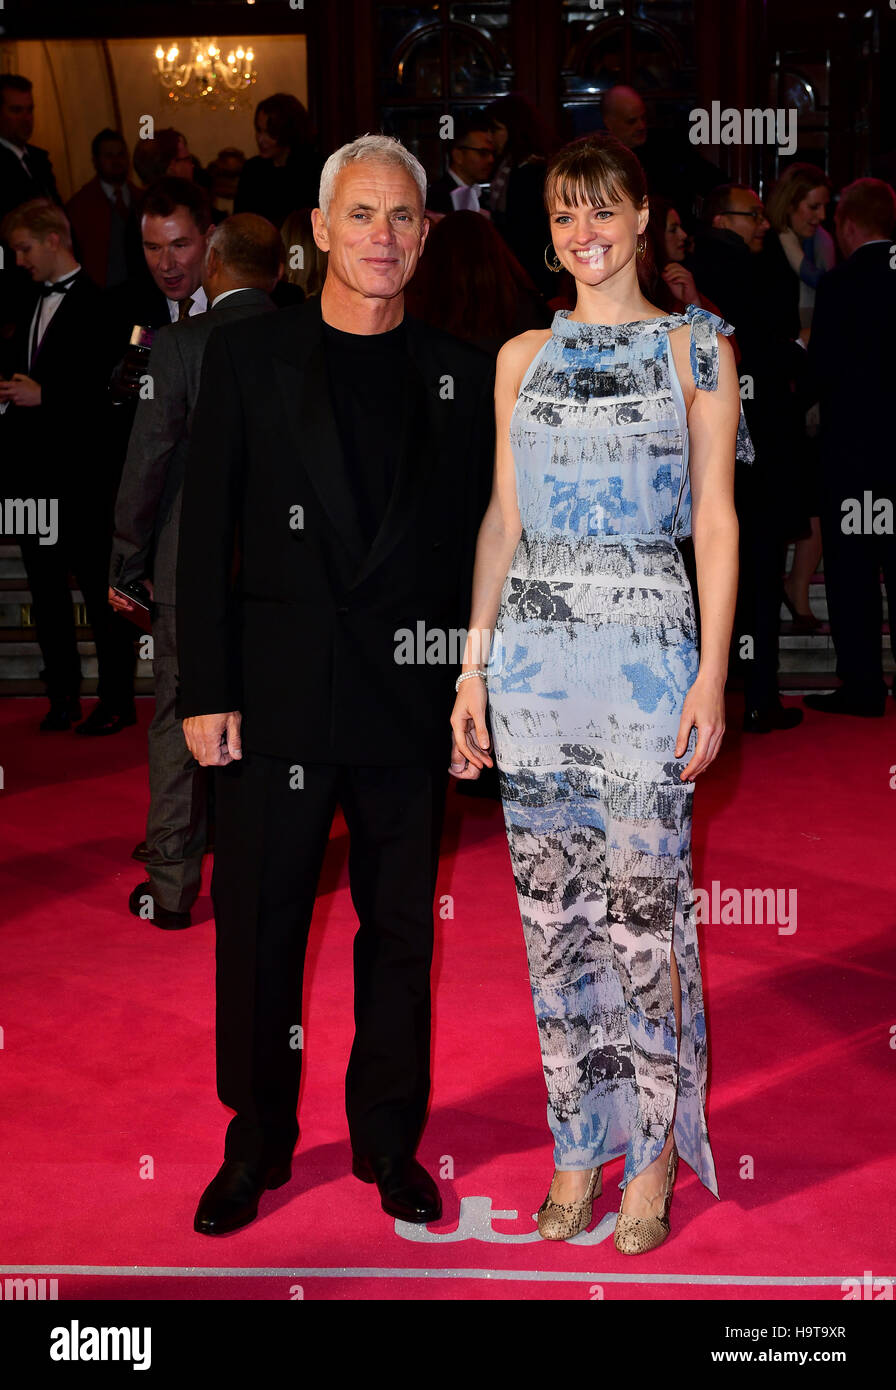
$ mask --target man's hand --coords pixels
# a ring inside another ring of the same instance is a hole
[[[120,594],[110,587],[108,591],[108,601],[115,610],[124,614],[134,613],[137,608],[136,603]],[[143,577],[140,581],[148,593],[150,600],[154,599],[153,582]]]
[[[182,722],[186,744],[193,757],[203,766],[223,766],[242,758],[240,735],[241,715],[239,711],[224,713],[189,717]]]
[[[8,380],[0,380],[0,402],[11,402],[21,407],[32,407],[41,405],[42,395],[42,389],[40,384],[24,374],[16,373]]]

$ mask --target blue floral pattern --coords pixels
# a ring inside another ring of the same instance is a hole
[[[678,1150],[711,1192],[719,1195],[705,1119],[707,1042],[692,883],[690,827],[693,785],[679,778],[697,743],[694,731],[683,758],[674,753],[683,701],[698,671],[695,610],[677,541],[690,533],[687,417],[668,339],[671,329],[690,324],[690,364],[698,390],[715,390],[718,383],[717,334],[733,330],[716,316],[690,305],[684,313],[615,327],[571,322],[565,312],[555,315],[551,336],[524,377],[510,428],[523,533],[503,588],[489,682],[493,733],[510,851],[526,947],[558,1169],[585,1168],[624,1155],[623,1185],[659,1156],[673,1123]],[[677,1038],[670,973],[673,950],[682,984],[682,1029]],[[741,413],[737,457],[752,463],[752,445]]]

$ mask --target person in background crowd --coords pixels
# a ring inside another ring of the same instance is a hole
[[[406,292],[407,310],[426,322],[471,343],[495,357],[507,339],[529,329],[549,326],[550,316],[538,291],[493,224],[473,212],[465,211],[443,219],[429,233],[426,252]],[[455,273],[458,266],[466,267],[462,275]]]
[[[90,145],[96,175],[78,190],[66,206],[75,244],[86,272],[96,285],[107,288],[124,282],[132,271],[134,244],[137,238],[136,211],[141,191],[128,177],[130,163],[126,143],[119,132],[106,127],[96,135]]]
[[[620,84],[609,88],[602,98],[601,115],[604,128],[635,152],[645,172],[651,196],[660,195],[679,205],[687,220],[699,214],[701,198],[724,181],[724,176],[717,166],[699,154],[684,131],[649,124],[645,102],[633,87]]]
[[[293,210],[316,204],[321,167],[310,117],[303,103],[290,94],[277,93],[257,104],[254,121],[259,154],[247,160],[242,169],[234,202],[235,212],[251,211],[265,217],[279,227]]]
[[[152,597],[153,670],[156,708],[148,735],[150,802],[146,833],[148,879],[133,890],[128,903],[132,914],[143,917],[150,902],[152,923],[165,930],[190,927],[190,909],[200,890],[202,856],[206,845],[207,774],[189,754],[175,709],[177,682],[175,589],[178,537],[183,478],[205,344],[214,327],[275,309],[269,294],[278,280],[284,255],[276,227],[253,214],[238,214],[211,233],[203,267],[203,284],[210,310],[204,315],[162,328],[155,337],[147,370],[153,377],[154,395],[138,404],[117,501],[109,581],[109,601],[116,610],[133,613],[134,603],[114,590],[141,581]]]
[[[117,468],[115,488],[117,492],[139,399],[140,383],[147,370],[147,356],[156,330],[171,323],[203,314],[208,306],[202,282],[203,261],[213,227],[206,193],[192,181],[175,178],[160,179],[144,194],[140,221],[145,265],[141,275],[105,293],[115,334],[117,363],[109,381],[114,405],[112,417],[112,439]],[[136,847],[133,857],[144,861],[147,852],[145,843]],[[133,339],[139,335],[142,346],[134,346]]]
[[[47,197],[54,203],[61,205],[52,165],[46,150],[29,143],[34,126],[34,104],[31,81],[22,75],[0,72],[0,221],[11,209],[37,197]],[[3,263],[0,273],[0,371],[7,372],[13,370],[8,351],[21,316],[30,310],[33,288],[30,277],[18,268],[14,254],[0,242],[0,253]]]
[[[234,211],[234,202],[240,174],[245,163],[245,153],[236,147],[225,147],[219,151],[215,159],[210,165],[212,206],[226,215],[231,215]]]
[[[892,329],[896,318],[896,244],[896,192],[883,180],[860,178],[843,189],[835,211],[835,233],[845,261],[822,278],[817,287],[809,354],[820,393],[822,503],[821,514],[826,593],[840,687],[831,694],[804,696],[806,706],[829,713],[874,717],[884,714],[887,688],[882,671],[882,616],[881,571],[885,582],[890,620],[890,645],[896,657],[896,540],[893,517],[896,506],[896,465],[892,435],[892,400],[896,371],[896,340]]]
[[[741,353],[740,380],[748,379],[743,408],[757,457],[751,469],[738,465],[735,476],[735,498],[740,526],[740,577],[733,653],[743,676],[745,697],[744,732],[761,733],[793,728],[802,721],[802,710],[782,707],[777,680],[782,576],[788,539],[808,533],[808,518],[798,485],[803,425],[794,388],[802,349],[795,344],[800,325],[795,305],[776,302],[762,274],[759,254],[770,223],[756,191],[741,185],[722,185],[707,195],[695,237],[694,277],[736,332]]]
[[[228,214],[212,206],[211,195],[212,178],[202,168],[200,161],[190,152],[185,135],[173,128],[164,128],[157,131],[153,140],[138,140],[134,152],[134,168],[145,187],[150,187],[163,178],[176,178],[195,183],[208,197],[211,221],[218,225]]]
[[[496,164],[490,183],[489,209],[495,225],[536,287],[547,295],[554,292],[553,278],[545,263],[544,251],[549,238],[549,224],[542,200],[548,145],[537,110],[520,94],[512,93],[491,104],[485,112],[491,123]]]
[[[178,178],[162,178],[145,192],[141,205],[140,231],[144,262],[143,275],[108,292],[110,310],[124,332],[123,351],[135,323],[151,329],[206,311],[206,299],[201,280],[204,257],[212,223],[209,204],[205,191],[191,181]]]
[[[0,73],[0,216],[28,200],[42,196],[57,204],[61,203],[51,162],[46,150],[29,143],[34,127],[34,105],[31,80],[18,74]]]
[[[95,642],[99,673],[97,706],[75,731],[84,736],[112,735],[136,722],[133,679],[135,661],[131,627],[107,608],[106,585],[115,479],[109,451],[107,382],[114,355],[114,338],[105,319],[103,292],[91,282],[72,253],[71,231],[64,211],[47,199],[32,199],[6,215],[2,233],[34,285],[32,309],[20,322],[15,349],[19,367],[10,380],[0,382],[0,444],[10,496],[53,499],[59,508],[55,543],[43,544],[37,535],[18,537],[31,591],[36,633],[42,656],[50,708],[40,727],[45,731],[65,731],[81,718],[80,689],[82,678],[69,573],[73,572],[83,595]]]
[[[690,303],[697,305],[722,318],[720,308],[699,291],[692,272],[685,263],[688,235],[674,206],[661,196],[650,192],[647,236],[654,268],[654,273],[647,296],[656,304],[670,313],[681,312],[682,307]],[[729,339],[737,362],[740,355],[734,336]]]
[[[313,226],[310,208],[303,208],[291,213],[280,228],[286,263],[284,279],[290,288],[301,292],[302,297],[310,298],[320,293],[326,278],[328,254],[319,248],[313,234]]]
[[[184,136],[173,128],[159,129],[153,139],[138,139],[133,150],[133,166],[144,187],[149,187],[160,179],[169,176],[193,181],[194,165]]]
[[[486,210],[482,200],[482,185],[488,182],[494,166],[494,136],[489,118],[475,113],[455,121],[454,138],[450,143],[446,171],[427,188],[426,211],[444,215],[455,211],[468,210],[481,212]]]
[[[642,150],[648,138],[648,127],[646,106],[640,94],[630,86],[619,84],[609,88],[602,97],[601,112],[605,129],[633,152]]]
[[[832,186],[822,168],[801,162],[788,167],[769,192],[766,207],[771,226],[763,244],[762,265],[772,296],[784,302],[797,304],[801,340],[805,345],[809,341],[816,290],[821,278],[837,262],[834,242],[823,226]],[[803,390],[806,401],[804,456],[804,484],[812,534],[796,542],[791,570],[783,583],[783,601],[791,615],[794,632],[815,632],[822,624],[812,613],[809,604],[809,586],[820,562],[822,550],[819,511],[817,412],[812,387],[807,377]]]

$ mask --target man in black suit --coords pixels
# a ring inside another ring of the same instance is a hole
[[[213,227],[208,197],[204,190],[190,180],[166,176],[150,187],[143,196],[140,206],[140,237],[144,262],[143,273],[107,291],[108,310],[123,336],[122,352],[135,325],[151,330],[204,313],[208,306],[202,280],[205,253]]]
[[[333,154],[323,170],[314,239],[329,258],[323,294],[298,306],[215,331],[207,344],[184,488],[177,582],[180,706],[187,743],[202,765],[217,767],[214,898],[217,932],[218,1096],[236,1112],[227,1131],[224,1164],[201,1198],[194,1228],[209,1235],[234,1230],[255,1218],[260,1192],[288,1181],[295,1142],[302,1040],[300,1008],[305,946],[334,808],[341,802],[351,837],[349,880],[360,925],[354,944],[355,1038],[345,1083],[354,1175],[378,1186],[384,1211],[408,1221],[433,1221],[442,1209],[437,1187],[414,1156],[428,1104],[433,900],[451,740],[447,725],[466,624],[475,540],[494,470],[493,361],[483,353],[404,314],[403,293],[426,241],[424,170],[397,140],[367,135]],[[405,664],[408,634],[418,637],[417,664]]]
[[[19,539],[31,591],[37,636],[42,652],[50,709],[40,728],[65,731],[81,714],[79,699],[81,673],[68,572],[74,572],[85,601],[96,644],[99,704],[76,730],[84,734],[113,734],[136,722],[133,685],[134,655],[131,628],[122,618],[110,613],[106,600],[114,486],[114,463],[110,455],[107,383],[115,344],[104,315],[102,292],[86,276],[72,254],[70,228],[63,210],[46,199],[33,199],[10,212],[1,230],[33,284],[33,309],[21,321],[13,353],[19,369],[0,385],[4,464],[9,459],[7,481],[12,497],[53,499],[58,507],[58,537],[52,545],[29,533]]]
[[[34,198],[43,197],[57,204],[61,203],[50,159],[46,150],[29,143],[34,126],[34,104],[31,81],[22,75],[0,72],[0,221],[14,208]],[[6,263],[0,271],[0,352],[12,327],[30,305],[33,296],[30,278],[17,267],[8,245],[2,248],[6,253]],[[0,360],[0,371],[9,366],[8,362]]]
[[[835,232],[845,261],[825,276],[818,286],[808,353],[820,391],[823,509],[821,515],[827,604],[841,687],[829,694],[805,696],[807,706],[827,712],[879,718],[884,714],[887,688],[882,669],[881,635],[882,627],[881,571],[886,585],[890,626],[890,644],[896,657],[896,538],[893,533],[896,492],[892,414],[896,359],[893,330],[896,314],[896,195],[890,185],[879,179],[860,178],[843,189],[835,213]]]
[[[31,81],[24,76],[3,72],[0,76],[0,217],[22,203],[38,197],[46,198],[57,204],[61,203],[48,151],[28,143],[34,127],[34,104]]]
[[[748,385],[742,404],[755,451],[753,465],[738,464],[735,477],[735,497],[740,529],[738,607],[735,621],[734,652],[743,674],[745,701],[744,732],[761,734],[794,727],[802,721],[802,710],[782,706],[778,688],[779,640],[783,574],[788,539],[799,532],[803,520],[798,485],[802,432],[796,383],[802,348],[796,344],[800,329],[797,307],[774,298],[763,278],[760,253],[769,224],[757,192],[742,185],[721,185],[706,196],[695,240],[694,275],[700,289],[734,328],[741,353],[739,376]]]
[[[276,310],[270,295],[279,277],[283,251],[278,229],[255,214],[239,214],[220,225],[209,241],[202,278],[210,312],[158,330],[147,367],[153,386],[152,396],[139,402],[117,500],[109,584],[114,587],[142,581],[153,599],[152,620],[155,714],[148,733],[150,800],[146,839],[148,879],[130,893],[130,911],[167,930],[190,926],[190,909],[200,889],[202,855],[206,845],[206,774],[186,748],[181,722],[174,713],[177,677],[175,583],[182,487],[203,352],[212,330],[220,325]],[[109,600],[119,612],[134,612],[135,604],[110,588]]]

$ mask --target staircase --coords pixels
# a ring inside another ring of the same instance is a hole
[[[19,550],[16,545],[0,542],[0,695],[44,694],[44,687],[39,677],[42,663],[33,628],[30,624],[30,595]],[[782,694],[794,695],[831,689],[837,685],[835,674],[836,658],[829,631],[826,627],[814,635],[793,634],[793,625],[782,606],[779,683]],[[97,676],[95,651],[80,592],[74,588],[71,599],[76,606],[77,635],[83,673],[82,694],[95,694]],[[823,572],[814,576],[810,591],[810,606],[815,615],[824,621],[828,618]],[[152,695],[152,661],[138,660],[136,694]],[[889,644],[889,621],[886,617],[882,629],[884,671],[894,675],[894,664]]]
[[[31,597],[18,545],[0,540],[0,695],[44,695],[45,688],[40,676],[42,660],[30,614]],[[92,634],[87,622],[82,593],[73,587],[72,598],[75,609],[76,629],[83,676],[81,694],[86,695],[96,694],[97,666]],[[152,661],[138,659],[135,694],[153,695]],[[135,639],[142,635],[134,626]]]
[[[813,576],[810,586],[810,610],[826,625],[814,635],[794,634],[793,625],[783,604],[781,610],[781,634],[779,644],[779,689],[785,696],[830,690],[838,685],[836,674],[836,655],[827,622],[828,610],[822,569]],[[893,677],[896,671],[889,639],[890,629],[886,593],[882,586],[883,618],[881,637],[883,666],[886,679]],[[788,571],[792,562],[793,546],[788,549],[786,564]]]

